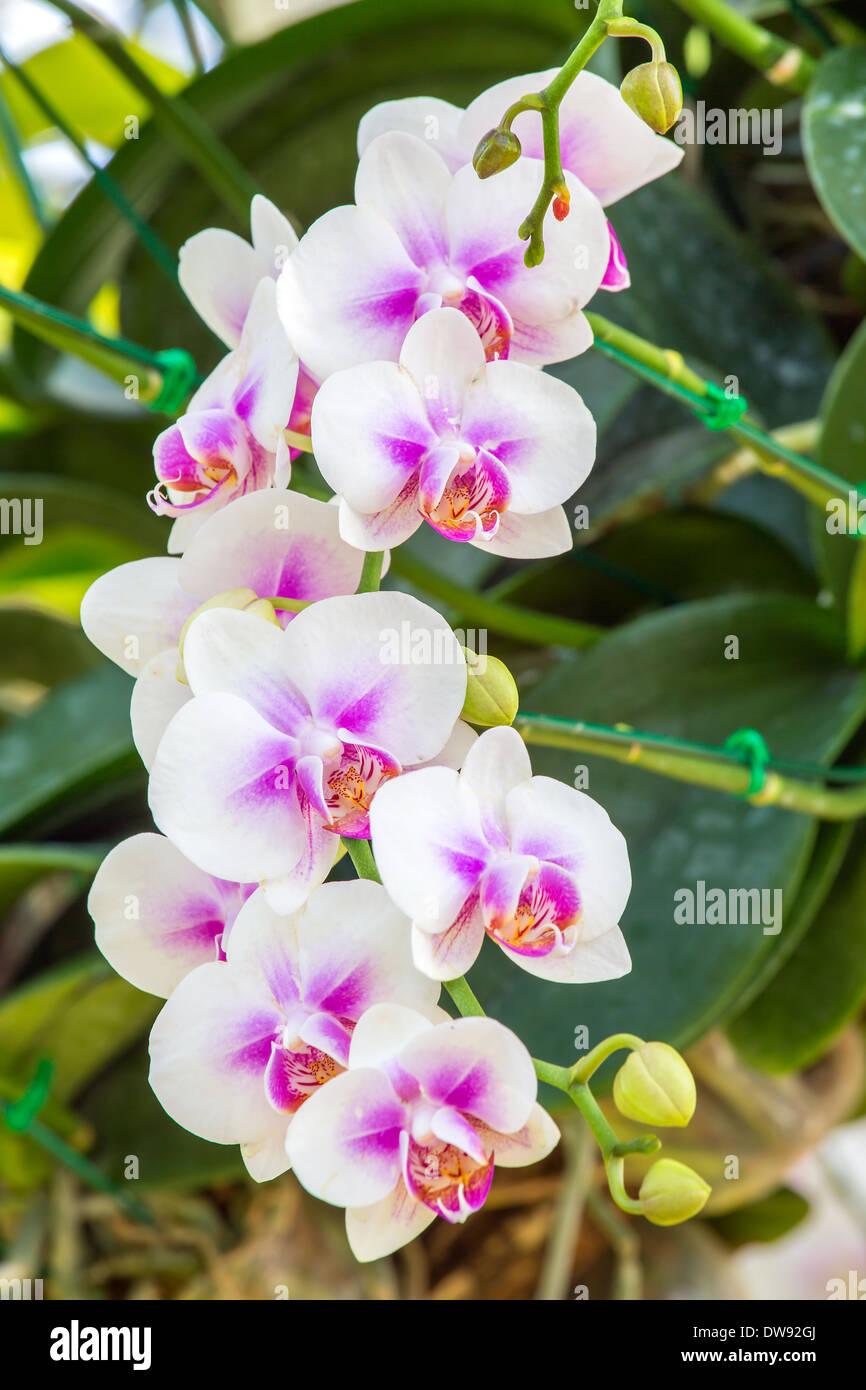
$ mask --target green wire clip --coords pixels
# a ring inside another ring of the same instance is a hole
[[[162,381],[158,395],[149,404],[149,410],[175,416],[179,413],[197,380],[197,370],[195,362],[190,353],[180,348],[165,349],[155,354],[156,366],[162,374]]]
[[[708,404],[705,408],[703,404],[694,407],[707,428],[713,431],[724,431],[736,425],[748,410],[748,401],[741,395],[730,396],[713,382],[707,382],[705,400]]]
[[[48,1059],[41,1059],[38,1064],[35,1075],[26,1091],[15,1101],[6,1105],[4,1115],[5,1121],[10,1128],[20,1133],[26,1132],[44,1105],[50,1090],[54,1069],[53,1063]]]
[[[748,799],[760,792],[764,787],[767,769],[771,761],[768,747],[762,735],[755,729],[745,728],[736,731],[729,736],[724,745],[725,750],[735,754],[741,754],[749,769],[750,781],[746,791],[740,794]]]
[[[49,1059],[40,1059],[31,1083],[20,1097],[12,1102],[0,1102],[0,1117],[10,1129],[31,1139],[72,1170],[83,1181],[95,1189],[109,1194],[136,1221],[147,1224],[156,1224],[152,1213],[132,1195],[126,1192],[102,1170],[70,1145],[58,1134],[39,1120],[38,1116],[48,1097],[54,1073],[54,1063]]]

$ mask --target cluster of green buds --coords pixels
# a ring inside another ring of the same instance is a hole
[[[696,1086],[688,1065],[674,1048],[663,1042],[650,1042],[632,1050],[615,1078],[613,1092],[614,1103],[622,1115],[637,1122],[662,1127],[685,1127],[693,1117],[696,1103]],[[654,1162],[645,1175],[639,1191],[639,1202],[642,1213],[651,1223],[662,1226],[677,1224],[694,1216],[702,1209],[710,1193],[710,1187],[693,1169],[675,1159],[661,1158]]]

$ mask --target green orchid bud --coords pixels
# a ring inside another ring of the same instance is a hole
[[[186,635],[190,625],[202,612],[216,608],[230,608],[250,613],[278,626],[279,624],[273,605],[266,599],[261,598],[250,588],[238,588],[217,594],[200,605],[189,617],[182,628],[178,644],[180,655],[176,676],[181,683],[188,683],[183,662],[183,652]]]
[[[482,137],[477,146],[472,160],[474,169],[479,178],[485,179],[506,169],[520,157],[521,146],[517,136],[511,131],[496,127]]]
[[[683,99],[681,82],[676,68],[666,61],[658,62],[653,61],[638,66],[627,73],[621,85],[620,91],[625,101],[648,126],[659,134],[664,134],[676,121],[682,109]]]
[[[478,656],[469,649],[464,647],[467,663],[467,690],[461,718],[473,724],[488,727],[512,724],[518,709],[518,692],[513,676],[502,661],[486,655]]]
[[[696,1215],[703,1207],[711,1191],[710,1186],[692,1169],[676,1160],[664,1158],[655,1162],[647,1172],[640,1187],[639,1196],[642,1206],[642,1213],[653,1225],[666,1226],[678,1224]]]
[[[680,1127],[688,1124],[694,1112],[696,1101],[696,1089],[694,1079],[685,1061],[675,1049],[663,1042],[650,1042],[632,1052],[615,1077],[613,1091],[614,1101],[621,1114],[630,1119],[653,1126]]]

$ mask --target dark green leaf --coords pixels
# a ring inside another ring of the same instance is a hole
[[[805,157],[815,190],[826,212],[848,244],[862,257],[866,257],[866,46],[836,47],[822,57],[805,99],[803,109],[803,140]]]

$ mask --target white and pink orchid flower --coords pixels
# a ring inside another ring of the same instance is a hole
[[[508,356],[538,365],[565,360],[589,348],[593,337],[582,309],[602,283],[609,257],[607,222],[598,200],[573,175],[565,175],[572,203],[569,217],[548,229],[544,262],[531,270],[524,263],[525,244],[516,234],[536,196],[543,172],[539,160],[522,159],[495,179],[483,184],[469,165],[454,174],[428,142],[401,132],[382,135],[363,151],[355,182],[356,205],[333,208],[312,225],[286,263],[278,283],[278,304],[285,328],[306,367],[321,381],[337,370],[372,360],[396,361],[409,328],[419,316],[442,305],[460,309],[477,328],[489,359]]]
[[[616,86],[599,76],[583,70],[568,90],[559,109],[560,144],[563,169],[577,178],[606,207],[675,168],[684,156],[682,148],[652,131],[625,102]],[[437,98],[417,97],[380,103],[361,119],[358,132],[358,152],[361,157],[372,142],[386,132],[401,131],[426,140],[454,173],[470,164],[479,141],[498,124],[509,107],[526,94],[544,89],[558,74],[558,68],[508,79],[482,92],[465,110]],[[541,117],[535,111],[518,114],[511,127],[521,143],[523,156],[543,160]],[[609,256],[601,288],[620,291],[630,284],[626,261],[613,227],[608,222]]]
[[[88,897],[88,910],[94,922],[96,945],[116,972],[139,989],[165,998],[196,966],[224,958],[229,935],[238,913],[255,888],[254,884],[235,884],[206,874],[188,861],[164,836],[144,832],[121,842],[109,853],[98,870]]]
[[[514,728],[500,727],[485,731],[468,752],[460,773],[441,767],[418,771],[382,789],[371,810],[372,843],[382,880],[393,900],[412,919],[413,955],[419,969],[442,981],[463,975],[475,962],[486,934],[515,962],[537,977],[569,984],[616,978],[628,972],[632,963],[618,922],[630,893],[631,879],[626,842],[603,808],[587,795],[554,779],[533,775],[526,747]]]
[[[180,249],[178,277],[181,286],[200,318],[231,350],[239,346],[245,322],[256,291],[262,279],[276,280],[290,253],[298,245],[298,237],[287,218],[263,195],[254,195],[250,207],[251,244],[235,233],[220,228],[208,228],[192,236]]]
[[[327,875],[337,856],[340,836],[367,837],[369,808],[380,784],[438,755],[452,738],[464,702],[467,678],[464,654],[446,621],[430,607],[403,593],[375,592],[325,599],[302,611],[284,631],[249,613],[219,607],[196,615],[185,636],[183,660],[193,698],[175,714],[160,741],[150,779],[150,805],[157,825],[202,869],[242,881],[261,881],[275,910],[290,911]],[[401,633],[413,638],[401,651]]]
[[[127,563],[102,575],[86,592],[81,607],[81,625],[92,644],[136,679],[131,711],[134,740],[146,766],[150,767],[160,738],[171,717],[191,696],[190,686],[178,680],[179,644],[184,625],[197,608],[223,594],[230,604],[233,592],[247,591],[250,603],[257,597],[305,602],[355,592],[361,575],[363,556],[339,537],[339,520],[336,507],[282,490],[269,489],[247,494],[208,518],[191,540],[182,557],[152,557]],[[290,609],[276,608],[277,619],[284,627],[296,616]]]
[[[486,360],[481,340],[467,317],[450,307],[425,313],[409,330],[396,362],[370,362],[333,373],[319,390],[312,412],[313,449],[324,478],[341,495],[340,522],[342,538],[361,549],[378,550],[404,542],[425,521],[448,539],[468,542],[500,555],[523,558],[556,555],[572,545],[571,525],[561,505],[586,478],[595,456],[595,423],[578,393],[567,384],[522,362]]]
[[[308,1192],[346,1210],[346,1226],[350,1247],[361,1262],[388,1255],[420,1234],[437,1216],[460,1223],[483,1205],[492,1181],[494,1165],[519,1168],[547,1156],[559,1139],[559,1129],[536,1101],[537,1085],[531,1057],[523,1043],[498,1021],[486,1018],[463,1018],[435,1024],[410,1006],[383,1003],[372,1006],[357,1023],[349,1049],[348,1070],[311,1097],[290,1126],[285,1144],[296,1175]]]
[[[259,1182],[276,1177],[290,1166],[285,1146],[286,1132],[309,1099],[346,1068],[354,1026],[371,1005],[392,1001],[409,1006],[426,1020],[445,1017],[436,1005],[439,988],[416,971],[411,960],[406,922],[380,885],[362,879],[320,886],[294,916],[277,916],[257,891],[238,914],[227,943],[225,960],[201,965],[180,981],[156,1021],[150,1037],[150,1083],[161,1105],[176,1122],[198,1136],[216,1143],[238,1144],[249,1172]]]
[[[158,436],[154,444],[154,462],[158,483],[148,499],[156,513],[175,518],[168,549],[180,553],[207,516],[243,494],[275,485],[287,486],[291,471],[291,455],[284,435],[298,384],[299,363],[276,313],[274,280],[262,279],[255,292],[238,347],[224,358],[193,396],[184,415]]]

